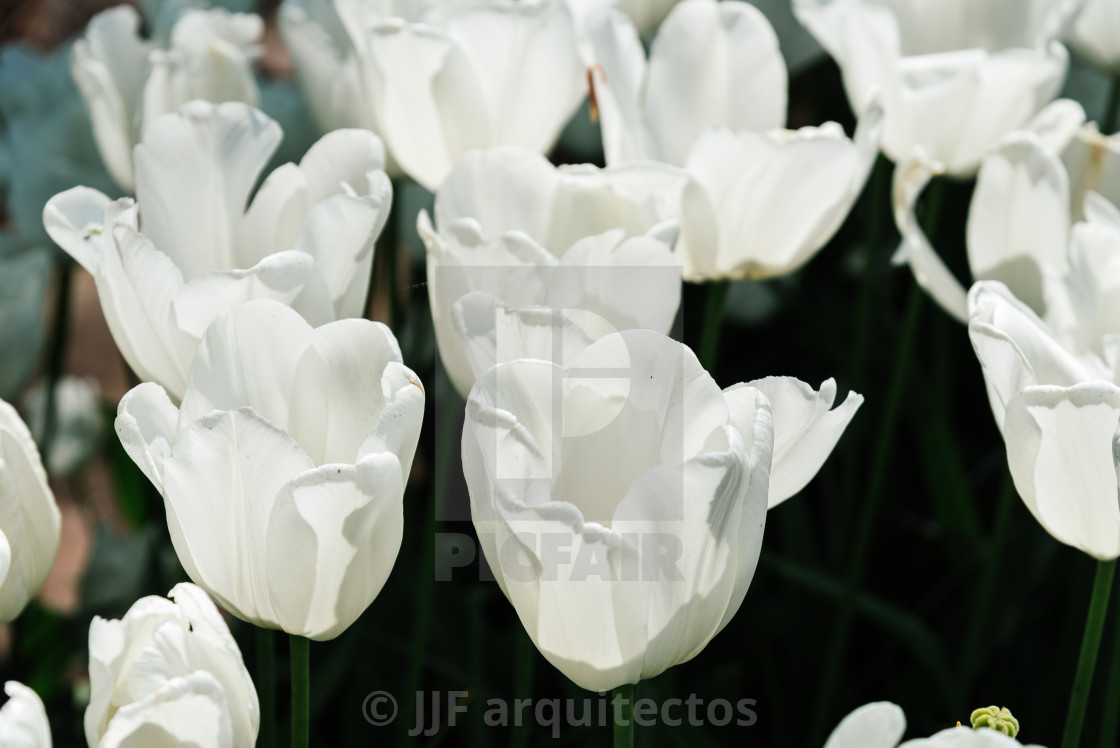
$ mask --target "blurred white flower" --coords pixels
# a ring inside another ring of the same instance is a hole
[[[161,386],[148,382],[131,390],[120,403],[116,425],[123,446],[164,497],[172,543],[188,575],[233,614],[251,623],[318,640],[337,637],[371,604],[390,573],[402,540],[403,495],[423,419],[424,391],[416,375],[402,364],[397,342],[386,326],[363,319],[340,320],[315,329],[288,307],[267,299],[247,302],[215,320],[203,337],[180,408],[175,406]]]
[[[237,645],[221,615],[203,590],[189,583],[175,585],[167,599],[153,595],[136,601],[121,620],[92,619],[89,632],[90,701],[85,711],[84,728],[89,747],[114,748],[137,745],[156,746],[189,745],[201,748],[230,748],[254,745],[259,728],[260,712],[256,691]]]
[[[895,162],[909,157],[917,145],[953,175],[968,175],[975,171],[987,150],[1005,134],[1024,125],[1058,93],[1066,72],[1069,54],[1058,40],[1084,0],[995,0],[991,2],[902,0],[886,3],[871,0],[794,0],[795,14],[840,65],[850,105],[859,114],[865,112],[874,90],[882,91],[885,112],[883,150]]]
[[[335,0],[333,12],[318,0],[290,0],[283,21],[303,85],[319,89],[308,96],[322,122],[349,122],[356,109],[373,114],[360,120],[383,136],[393,160],[411,177],[434,192],[458,158],[471,149],[514,144],[543,154],[550,149],[585,94],[584,66],[580,60],[572,18],[563,0],[428,3],[424,2],[360,3],[355,0]],[[364,88],[364,93],[353,93],[355,80]]]
[[[568,0],[577,21],[577,26],[581,26],[585,20],[607,8],[616,8],[627,16],[641,35],[646,36],[654,32],[673,8],[681,0]]]
[[[0,624],[14,620],[44,583],[53,565],[59,544],[61,516],[30,431],[12,406],[0,399]]]
[[[263,29],[261,17],[251,14],[232,13],[222,8],[203,10],[190,9],[180,12],[165,37],[158,35],[147,39],[140,34],[141,17],[134,7],[122,4],[101,12],[90,21],[84,36],[75,43],[71,55],[71,70],[89,110],[94,136],[106,167],[121,188],[131,193],[136,187],[133,170],[133,148],[158,116],[176,111],[190,100],[199,99],[215,102],[238,101],[256,105],[260,95],[251,67]]]
[[[9,699],[0,709],[0,744],[8,748],[51,748],[52,742],[50,727],[43,703],[35,691],[16,681],[7,681],[4,685],[4,690]]]
[[[607,164],[651,158],[684,167],[700,133],[707,126],[723,126],[735,131],[761,132],[783,127],[786,123],[787,73],[774,30],[758,8],[737,0],[685,0],[672,9],[653,41],[647,62],[638,34],[630,20],[617,10],[598,14],[588,20],[588,33],[595,64],[592,75]]]
[[[267,176],[249,205],[248,198],[282,135],[278,126],[263,114],[242,103],[211,104],[197,100],[153,122],[136,149],[137,199],[111,200],[102,193],[80,186],[52,198],[43,214],[50,236],[95,277],[103,312],[122,355],[142,380],[159,382],[177,398],[182,397],[195,350],[208,324],[218,313],[250,298],[273,298],[289,304],[315,326],[337,318],[363,315],[375,242],[388,216],[392,187],[383,170],[383,149],[375,134],[359,130],[341,130],[326,135],[311,148],[298,165],[286,164]]]
[[[460,301],[472,292],[483,293],[507,305],[581,309],[596,313],[615,329],[646,328],[668,333],[680,302],[680,271],[670,251],[677,232],[676,218],[684,174],[677,169],[653,163],[627,165],[601,170],[591,166],[553,167],[544,157],[523,149],[507,147],[469,153],[455,167],[435,196],[435,229],[426,211],[419,215],[418,230],[428,249],[427,267],[430,302],[441,359],[458,391],[466,396],[476,376],[495,362],[470,364],[456,325],[467,323]]]
[[[967,224],[967,254],[973,280],[999,280],[1036,312],[1045,312],[1044,276],[1066,271],[1071,226],[1084,217],[1087,196],[1094,193],[1120,206],[1120,135],[1105,139],[1092,123],[1084,124],[1084,110],[1073,101],[1061,100],[1050,105],[1033,123],[1034,129],[1010,133],[986,157],[978,173]],[[965,288],[947,268],[919,225],[915,211],[918,197],[933,174],[942,170],[941,165],[919,159],[900,165],[895,174],[894,205],[896,221],[904,240],[896,261],[908,262],[917,278],[935,300],[960,321],[969,319]]]
[[[496,365],[479,378],[469,395],[462,456],[474,521],[487,562],[532,640],[550,662],[582,688],[604,690],[651,677],[698,654],[736,613],[746,593],[759,556],[766,510],[804,487],[820,467],[862,399],[855,394],[837,411],[827,411],[836,390],[830,380],[819,394],[795,379],[769,378],[720,390],[687,347],[650,330],[633,330],[609,334],[583,346],[571,345],[583,331],[565,331],[554,321],[550,334],[565,337],[563,361],[523,358]],[[530,311],[518,324],[546,328],[549,324]]]
[[[1084,8],[1077,16],[1067,37],[1074,50],[1106,73],[1115,76],[1120,76],[1120,5],[1113,0],[1085,0]]]
[[[95,452],[100,440],[103,424],[98,382],[90,377],[63,376],[56,385],[55,416],[46,465],[49,474],[61,476],[71,474],[87,462]],[[46,426],[48,383],[43,379],[29,392],[25,400],[28,424],[37,443],[41,444]]]
[[[14,398],[22,388],[35,367],[43,336],[43,316],[45,292],[50,272],[52,251],[46,246],[37,246],[22,250],[12,251],[0,243],[0,398]]]

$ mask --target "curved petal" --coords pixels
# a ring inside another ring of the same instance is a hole
[[[139,33],[141,18],[135,7],[121,4],[97,14],[89,23],[84,37],[75,42],[71,58],[72,73],[85,101],[93,127],[94,139],[107,170],[122,189],[132,192],[134,185],[132,150],[139,127],[140,96],[148,69],[148,58],[154,48],[153,44],[142,39]]]
[[[185,570],[194,582],[208,591],[224,609],[249,622],[271,628],[282,625],[271,603],[268,581],[269,522],[273,507],[288,484],[315,466],[288,434],[281,431],[248,408],[237,410],[216,411],[186,425],[163,465],[163,492],[172,542]]]
[[[326,465],[300,476],[280,493],[268,522],[267,584],[277,622],[286,632],[320,640],[332,639],[349,627],[377,596],[394,565],[403,535],[403,492],[402,467],[396,456],[388,452],[362,458],[356,465]]]
[[[826,741],[824,748],[896,748],[906,730],[906,718],[901,708],[891,702],[875,702],[861,706],[843,718]]]
[[[16,681],[7,681],[4,685],[4,690],[9,699],[0,709],[0,743],[9,748],[50,748],[52,744],[50,726],[43,703],[35,691]]]
[[[187,281],[211,271],[242,267],[236,242],[238,224],[242,222],[249,195],[282,136],[279,126],[264,114],[242,103],[214,104],[193,100],[176,113],[159,117],[149,125],[135,151],[137,194],[142,209],[143,233],[179,267]]]
[[[1120,8],[1108,0],[1088,0],[1072,27],[1069,39],[1074,49],[1104,71],[1114,76],[1120,75]]]
[[[239,408],[251,408],[255,414],[281,429],[287,428],[290,417],[289,405],[297,363],[311,342],[314,332],[306,321],[290,308],[271,300],[255,300],[241,305],[219,317],[209,326],[195,356],[186,393],[183,398],[179,422],[181,428],[215,410],[233,411]]]
[[[593,117],[597,115],[600,121],[605,160],[608,166],[649,157],[648,136],[642,109],[642,94],[647,72],[646,55],[637,31],[631,21],[620,11],[612,7],[592,15],[587,22],[586,34],[594,63],[589,69],[589,82],[594,94],[595,107]]]
[[[968,306],[965,289],[944,263],[932,246],[916,217],[915,208],[919,196],[933,175],[940,172],[940,166],[926,161],[923,153],[918,152],[913,160],[896,165],[892,192],[895,222],[903,238],[895,262],[906,262],[910,267],[916,280],[944,310],[962,322],[968,319]]]
[[[163,489],[163,465],[177,439],[178,410],[172,403],[164,387],[152,382],[147,382],[134,387],[120,400],[115,426],[117,434],[126,452],[161,493]]]
[[[1048,532],[1061,542],[1073,546],[1098,559],[1108,560],[1120,557],[1120,502],[1118,490],[1117,464],[1120,460],[1120,445],[1116,436],[1120,419],[1120,388],[1104,382],[1091,382],[1067,388],[1044,386],[1028,387],[1008,404],[1004,430],[1009,465],[1017,490],[1030,511]]]
[[[97,745],[101,748],[130,748],[141,745],[175,744],[203,748],[234,748],[229,709],[220,683],[210,674],[204,671],[197,671],[184,677],[171,680],[162,688],[145,699],[127,704],[117,711]]]
[[[645,120],[659,160],[683,166],[696,137],[706,125],[723,125],[735,130],[763,131],[785,125],[787,101],[787,73],[774,31],[760,10],[746,3],[718,3],[713,0],[687,0],[676,6],[662,25],[651,48],[645,94]]]
[[[1019,298],[1040,314],[1045,313],[1042,283],[1043,266],[1050,265],[1058,272],[1067,268],[1068,234],[1071,226],[1069,181],[1065,170],[1056,154],[1047,149],[1038,137],[1028,133],[1013,133],[986,157],[978,175],[968,216],[967,241],[969,262],[975,280],[1000,280]]]
[[[768,377],[745,384],[733,385],[723,391],[727,399],[733,425],[740,426],[742,419],[738,415],[737,403],[747,388],[757,389],[766,396],[773,414],[774,444],[773,464],[770,473],[768,509],[797,494],[815,476],[834,449],[847,426],[865,399],[861,395],[851,391],[839,406],[832,410],[837,387],[833,379],[825,380],[817,391],[798,379],[786,377]]]

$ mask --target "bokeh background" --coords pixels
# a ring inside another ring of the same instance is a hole
[[[801,494],[769,514],[760,565],[740,613],[698,658],[637,687],[638,698],[756,699],[757,723],[750,727],[660,727],[637,730],[639,746],[818,746],[843,715],[867,701],[892,700],[904,708],[914,736],[966,721],[972,708],[996,703],[1013,709],[1025,742],[1058,745],[1093,575],[1093,560],[1056,542],[1038,526],[1015,494],[967,331],[918,291],[908,270],[890,264],[898,239],[889,211],[891,164],[881,158],[860,201],[835,239],[804,270],[773,282],[732,284],[714,376],[722,386],[771,374],[791,375],[816,385],[829,376],[867,400],[823,470]],[[135,600],[186,579],[168,540],[161,500],[117,443],[112,427],[117,401],[134,383],[104,323],[92,279],[51,246],[34,218],[48,197],[80,181],[112,193],[65,62],[69,44],[104,0],[4,0],[0,9],[0,385],[29,421],[54,431],[63,455],[52,454],[52,483],[64,516],[57,564],[42,594],[14,624],[0,628],[0,680],[19,679],[44,696],[57,746],[82,745],[81,715],[88,695],[86,637],[91,616],[119,617]],[[312,745],[609,745],[609,727],[563,727],[555,740],[547,727],[491,728],[482,723],[487,698],[600,698],[576,688],[538,655],[503,596],[476,561],[445,574],[449,543],[473,536],[457,454],[462,403],[447,384],[436,356],[414,216],[432,197],[415,184],[399,183],[389,230],[380,245],[370,315],[387,322],[393,293],[407,312],[394,325],[405,359],[428,386],[428,414],[405,500],[405,539],[394,571],[381,595],[351,629],[334,641],[312,645]],[[793,21],[787,1],[758,2],[778,29],[791,74],[790,128],[836,120],[851,134],[854,123],[834,64]],[[291,80],[291,65],[274,26],[276,2],[225,4],[265,15],[269,26],[258,70],[265,84],[262,107],[286,129],[279,161],[296,160],[317,136]],[[945,182],[931,234],[952,269],[968,278],[963,236],[971,182]],[[1096,745],[1099,715],[1116,709],[1120,686],[1120,602],[1113,605],[1083,743]],[[470,691],[467,716],[431,737],[408,738],[416,691]],[[259,652],[251,626],[229,620],[251,672],[263,655],[278,658],[280,745],[286,741],[287,641],[277,635],[273,652]],[[577,114],[551,157],[557,162],[602,162],[601,147],[586,108]],[[1074,56],[1066,92],[1099,120],[1107,103],[1108,81]],[[708,288],[688,285],[677,326],[686,344],[698,346]],[[363,718],[362,701],[375,689],[395,695],[402,709],[393,726],[375,728]],[[59,416],[48,419],[45,381],[78,377],[53,397]],[[391,253],[397,257],[395,283],[381,270]]]

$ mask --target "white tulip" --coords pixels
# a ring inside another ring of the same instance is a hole
[[[223,9],[187,10],[177,19],[165,39],[140,36],[141,17],[133,6],[120,5],[98,13],[90,22],[83,37],[75,43],[71,58],[71,70],[89,110],[96,142],[107,169],[123,190],[134,191],[133,148],[158,116],[176,111],[190,100],[258,102],[259,94],[251,66],[264,27],[259,15],[231,13]]]
[[[676,220],[684,174],[675,168],[653,163],[635,164],[601,170],[590,166],[553,167],[546,159],[528,150],[506,147],[470,153],[459,162],[436,194],[435,209],[436,232],[426,212],[420,214],[417,227],[428,249],[429,296],[441,359],[459,393],[467,395],[477,375],[495,362],[479,363],[473,368],[465,352],[462,335],[455,329],[465,311],[456,305],[471,292],[482,292],[511,307],[539,306],[585,310],[600,316],[614,329],[646,328],[668,333],[680,302],[680,271],[670,250],[676,235]]]
[[[995,0],[990,2],[903,0],[887,3],[870,0],[794,0],[795,14],[840,65],[850,105],[862,115],[874,90],[882,91],[885,112],[883,150],[895,162],[909,157],[918,145],[953,175],[973,174],[987,150],[1005,134],[1024,125],[1061,89],[1069,56],[1058,39],[1084,0]]]
[[[136,745],[157,746],[191,745],[200,748],[230,748],[254,745],[259,728],[260,712],[256,691],[236,643],[218,610],[202,589],[186,582],[173,587],[167,599],[154,595],[137,600],[120,621],[95,617],[89,629],[89,652],[90,700],[83,719],[88,746],[102,748]]]
[[[4,690],[9,699],[0,709],[0,744],[8,748],[51,748],[52,742],[50,727],[43,703],[35,691],[16,681],[9,681],[4,684]]]
[[[1086,0],[1084,8],[1074,22],[1068,37],[1073,49],[1103,71],[1114,76],[1120,76],[1120,6],[1113,0]]]
[[[1120,557],[1120,507],[1117,503],[1120,438],[1116,428],[1120,418],[1120,319],[1116,306],[1120,291],[1120,210],[1098,196],[1087,204],[1088,221],[1075,225],[1070,236],[1068,264],[1064,270],[1045,268],[1042,283],[1045,312],[1041,317],[998,281],[981,281],[974,285],[968,296],[970,337],[983,369],[992,409],[1005,442],[1010,470],[1019,494],[1036,519],[1055,538],[1101,560]]]
[[[681,237],[676,248],[686,280],[741,278],[762,278],[791,273],[813,257],[838,231],[861,192],[878,155],[882,108],[873,106],[865,113],[851,141],[836,122],[795,131],[779,130],[765,133],[735,132],[721,128],[704,130],[696,142],[685,166],[691,179],[683,194]]]
[[[0,625],[14,620],[44,583],[53,565],[59,544],[61,516],[31,433],[12,406],[0,399]]]
[[[52,238],[94,276],[104,314],[123,357],[142,380],[159,382],[177,398],[182,397],[193,357],[204,331],[217,314],[251,298],[269,298],[288,303],[314,325],[363,314],[375,243],[389,212],[391,185],[383,170],[383,148],[375,135],[363,130],[341,130],[326,135],[311,148],[298,165],[286,164],[267,176],[249,205],[249,196],[282,135],[279,127],[262,113],[240,102],[215,105],[197,100],[153,122],[136,151],[137,199],[111,200],[100,192],[79,186],[53,198],[44,209],[44,222]]]
[[[723,126],[735,131],[761,132],[785,126],[787,99],[787,73],[775,32],[761,11],[744,1],[686,0],[673,7],[654,40],[647,61],[636,30],[628,18],[618,11],[599,14],[588,20],[588,36],[594,59],[593,80],[608,165],[649,158],[684,167],[695,142],[706,126]]]
[[[231,613],[251,623],[318,640],[333,638],[346,629],[374,600],[391,571],[402,539],[403,495],[423,419],[424,391],[416,375],[403,365],[395,338],[385,325],[362,319],[341,320],[314,329],[290,308],[269,299],[246,302],[212,322],[202,341],[179,409],[157,383],[140,384],[120,402],[116,427],[126,450],[164,497],[172,543],[188,575]]]
[[[698,654],[730,621],[741,605],[758,561],[766,510],[786,488],[803,485],[820,466],[814,449],[800,452],[797,444],[824,443],[815,392],[795,380],[767,380],[720,390],[687,347],[646,329],[603,336],[561,362],[527,358],[498,364],[480,378],[470,393],[463,435],[462,456],[474,522],[488,564],[532,640],[548,660],[582,688],[604,690],[651,677]]]
[[[1120,136],[1103,138],[1092,123],[1085,125],[1083,108],[1071,101],[1055,101],[1032,124],[1032,129],[1010,133],[986,157],[978,173],[967,225],[967,252],[972,277],[976,280],[1000,280],[1019,298],[1040,314],[1045,312],[1044,276],[1066,271],[1070,230],[1074,222],[1084,217],[1087,196],[1094,192],[1120,206]],[[894,195],[895,215],[904,242],[896,260],[908,262],[918,280],[936,301],[960,321],[968,321],[966,290],[944,264],[919,225],[915,211],[917,199],[933,173],[944,170],[940,165],[919,159],[902,165],[896,170]]]
[[[899,745],[907,726],[905,716],[901,708],[891,702],[875,702],[859,707],[842,720],[825,743],[824,748],[1024,748],[1019,741],[996,730],[985,727],[978,729],[963,726],[945,729],[928,738],[909,740]],[[1025,748],[1043,748],[1032,745]]]
[[[625,14],[641,36],[646,36],[654,32],[680,0],[568,0],[578,27],[582,29],[587,20],[609,8],[617,8],[621,13]]]
[[[319,117],[340,116],[354,107],[368,108],[370,124],[384,137],[392,158],[406,174],[434,192],[460,156],[473,149],[515,144],[543,154],[549,150],[586,93],[585,72],[578,51],[575,30],[566,2],[559,0],[431,3],[422,0],[374,3],[334,0],[333,10],[324,9],[322,0],[289,0],[290,7],[282,13],[302,81],[323,81],[311,101]],[[352,94],[355,79],[365,91]]]

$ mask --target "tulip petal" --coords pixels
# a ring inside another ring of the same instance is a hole
[[[244,304],[221,316],[211,324],[199,347],[193,364],[186,394],[183,399],[179,422],[181,428],[215,410],[231,411],[249,407],[259,416],[281,429],[286,428],[290,417],[289,407],[297,363],[312,340],[313,330],[303,318],[290,308],[271,300],[255,300]]]
[[[396,444],[405,443],[408,455],[414,450],[423,410],[423,390],[416,375],[403,367],[390,373],[390,363],[401,364],[401,355],[395,339],[387,327],[380,323],[354,319],[337,321],[317,329],[299,358],[291,386],[290,431],[317,466],[332,463],[354,464],[364,443],[376,428],[400,429],[401,441],[391,440]],[[395,424],[383,424],[386,409],[392,400],[403,395],[400,391],[405,388],[414,390],[419,399],[407,398],[414,407],[393,411]],[[353,403],[363,403],[363,408],[355,408]]]
[[[1107,560],[1120,556],[1120,503],[1118,499],[1116,441],[1115,437],[1120,419],[1120,389],[1106,382],[1090,382],[1067,388],[1043,386],[1028,387],[1008,404],[1004,429],[1009,465],[1017,490],[1030,511],[1049,533],[1062,542],[1073,546],[1098,559]]]
[[[823,748],[896,748],[906,729],[906,718],[901,708],[891,702],[873,702],[860,707],[844,717],[830,735]]]
[[[649,152],[648,137],[643,119],[641,91],[645,83],[647,68],[646,55],[636,28],[625,14],[614,8],[609,8],[604,12],[596,13],[588,22],[586,32],[596,66],[589,69],[600,121],[605,159],[608,166],[646,158]]]
[[[197,100],[183,106],[177,115],[162,116],[150,124],[135,151],[137,196],[143,208],[144,234],[179,267],[187,281],[216,269],[231,269],[249,266],[238,251],[246,251],[249,257],[260,257],[260,251],[238,250],[235,227],[242,221],[249,195],[282,136],[279,126],[258,110],[241,103],[212,104]]]
[[[141,745],[179,745],[194,748],[233,748],[233,737],[229,711],[221,685],[212,675],[204,671],[196,671],[184,677],[171,680],[161,689],[142,700],[124,705],[117,711],[97,745],[101,748],[130,748]]]
[[[1040,314],[1044,313],[1042,267],[1049,265],[1059,271],[1066,267],[1067,239],[1071,223],[1068,175],[1056,155],[1044,147],[1040,139],[1030,133],[1017,133],[1007,138],[985,160],[979,173],[969,213],[967,232],[968,256],[973,275],[978,280],[998,280],[1007,285],[1014,295]]]
[[[172,446],[176,440],[176,426],[179,414],[163,387],[153,382],[146,382],[135,387],[126,394],[119,404],[115,428],[125,450],[150,481],[162,492],[163,488],[163,463],[170,454]]]
[[[662,25],[651,47],[645,94],[645,118],[659,160],[683,166],[694,141],[704,126],[721,125],[736,130],[763,131],[785,125],[787,102],[787,73],[774,31],[760,10],[746,3],[719,4],[713,0],[689,0],[676,6]]]
[[[318,640],[333,639],[350,626],[377,596],[392,569],[403,537],[403,466],[392,452],[363,457],[356,465],[326,465],[300,476],[280,493],[270,518],[267,562],[270,597],[279,620],[286,631]]]
[[[902,243],[895,259],[896,263],[906,262],[910,267],[916,280],[944,310],[962,322],[968,319],[968,307],[965,289],[944,263],[929,241],[916,216],[915,209],[918,198],[933,175],[939,171],[940,167],[927,161],[922,153],[916,153],[912,160],[896,165],[892,192],[895,222],[902,237]]]
[[[74,44],[71,60],[72,73],[89,110],[95,140],[107,170],[122,189],[132,191],[134,185],[132,149],[136,132],[141,93],[153,44],[142,39],[139,33],[141,20],[137,9],[123,4],[104,11],[90,20],[84,37]]]
[[[801,491],[817,473],[834,449],[847,426],[865,399],[857,393],[850,391],[842,404],[832,410],[837,387],[833,379],[824,380],[818,391],[798,379],[787,377],[768,377],[745,384],[734,385],[724,390],[731,413],[731,423],[739,428],[742,421],[738,414],[737,401],[743,396],[745,388],[755,388],[766,396],[772,410],[774,437],[773,464],[770,471],[768,508],[772,508]]]
[[[0,743],[7,748],[50,748],[52,741],[49,721],[43,703],[35,691],[16,681],[7,681],[4,685],[4,691],[10,699],[0,708]]]
[[[212,594],[225,609],[249,622],[266,625],[277,620],[268,594],[266,558],[271,510],[284,487],[302,473],[314,468],[310,459],[288,435],[250,409],[215,411],[185,426],[164,465],[164,496],[169,530],[175,550],[190,578]],[[269,367],[258,362],[257,370]]]

